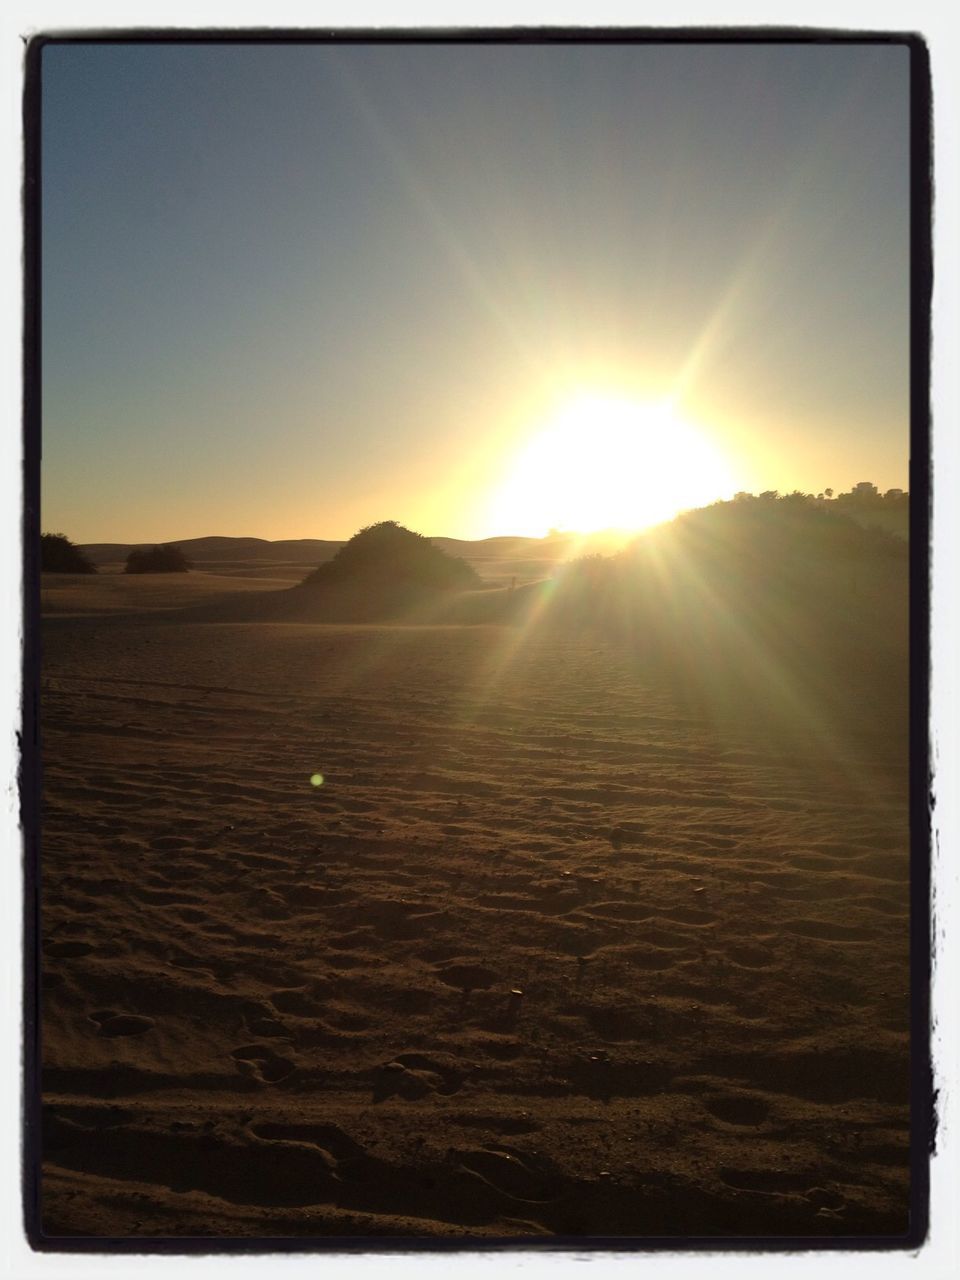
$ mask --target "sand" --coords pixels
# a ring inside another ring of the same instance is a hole
[[[908,1227],[909,840],[905,733],[865,702],[823,741],[785,739],[759,720],[712,722],[602,636],[487,626],[399,627],[184,621],[173,606],[226,588],[190,577],[178,584],[111,582],[51,583],[43,639],[43,1226],[49,1237],[511,1237],[901,1235]]]
[[[289,577],[270,577],[254,566],[245,574],[221,572],[195,571],[183,574],[156,574],[126,575],[118,563],[100,571],[96,576],[67,574],[43,574],[41,585],[41,612],[43,616],[71,616],[75,617],[164,612],[221,604],[227,596],[232,600],[290,588],[293,582]],[[301,569],[293,581],[300,581],[305,576]]]

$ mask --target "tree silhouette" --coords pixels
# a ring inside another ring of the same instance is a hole
[[[879,496],[879,492],[877,486],[871,482],[862,481],[856,484],[853,488],[849,496],[854,499],[863,500],[863,499],[870,500]]]

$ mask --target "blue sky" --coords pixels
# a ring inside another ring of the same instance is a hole
[[[396,518],[426,533],[459,536],[539,532],[540,509],[493,503],[525,443],[582,391],[649,402],[668,397],[725,458],[715,497],[737,488],[843,489],[862,479],[906,488],[909,445],[909,50],[897,45],[322,46],[59,45],[43,50],[43,525],[81,541],[162,539],[210,534],[342,538],[375,519]],[[682,456],[659,451],[658,465],[682,468]]]

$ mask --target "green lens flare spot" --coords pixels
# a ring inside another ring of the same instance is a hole
[[[324,776],[320,773],[314,773],[310,778],[310,782],[313,787],[319,787],[323,785],[324,781]]]

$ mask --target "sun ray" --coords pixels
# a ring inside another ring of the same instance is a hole
[[[485,274],[465,246],[462,235],[456,233],[425,182],[420,180],[394,133],[390,129],[362,84],[360,78],[346,60],[332,59],[331,66],[405,191],[431,229],[439,246],[456,270],[465,287],[491,316],[532,371],[541,376],[547,372],[546,367],[520,329],[489,287]]]
[[[730,650],[736,652],[761,685],[765,686],[770,698],[779,700],[793,724],[800,728],[862,799],[875,799],[875,789],[872,780],[853,766],[829,723],[813,705],[769,647],[726,602],[719,591],[710,583],[691,555],[677,552],[675,545],[669,555],[664,555],[655,543],[649,542],[645,561],[659,577],[662,601],[675,605],[678,615],[682,609],[679,596],[685,591],[691,595],[700,614],[716,622]],[[677,631],[678,620],[671,622],[670,630]]]
[[[682,397],[693,392],[710,359],[724,342],[732,339],[737,331],[734,321],[738,308],[746,302],[753,287],[762,283],[784,257],[784,246],[791,238],[790,218],[803,204],[804,191],[816,180],[817,170],[823,168],[830,145],[831,131],[837,119],[852,108],[868,81],[865,69],[859,77],[852,78],[843,97],[829,114],[825,113],[819,124],[798,150],[789,171],[789,175],[772,207],[761,217],[714,304],[710,309],[673,382],[673,394]],[[837,191],[833,203],[839,216],[842,192]]]

